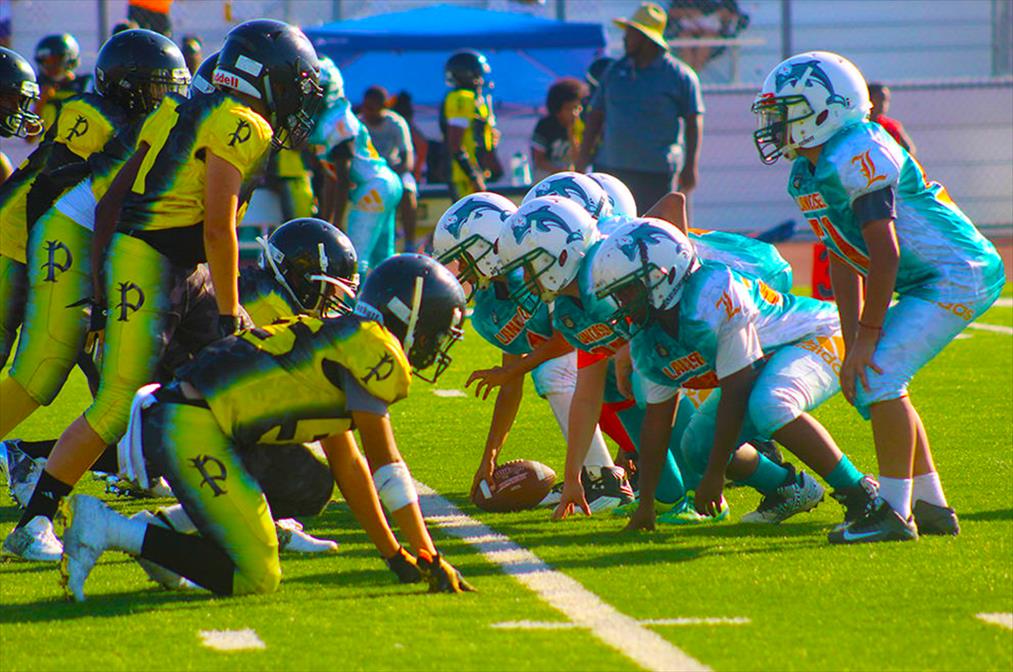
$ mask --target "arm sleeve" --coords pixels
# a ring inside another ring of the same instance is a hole
[[[893,185],[861,195],[853,202],[852,207],[856,219],[861,226],[873,221],[884,219],[896,219],[895,196],[895,190]]]
[[[714,315],[717,321],[710,324],[716,334],[716,349],[715,372],[719,380],[742,369],[763,357],[763,352],[755,323],[759,313],[748,288],[729,273],[726,283],[718,287],[722,290],[720,295],[714,302]]]
[[[861,196],[890,187],[896,187],[899,182],[901,161],[900,157],[894,156],[888,148],[874,142],[867,142],[841,149],[848,149],[852,151],[836,152],[832,160],[835,166],[842,186],[848,195],[849,200],[853,205]]]
[[[404,165],[414,165],[414,149],[409,128],[406,121],[402,118],[398,117],[394,118],[392,118],[400,132],[399,137],[399,143]]]
[[[549,118],[542,118],[536,125],[533,132],[531,140],[531,146],[548,154],[551,141],[547,132],[546,123]]]
[[[346,398],[345,406],[348,412],[359,412],[382,416],[386,416],[388,412],[388,406],[384,401],[369,393],[347,369],[342,368],[340,375],[342,387]]]
[[[223,108],[220,113],[202,123],[201,133],[203,137],[198,140],[197,148],[204,147],[234,167],[244,176],[257,164],[267,148],[271,137],[270,125],[252,110],[228,111]]]
[[[679,72],[680,81],[678,89],[681,93],[684,105],[684,112],[682,116],[702,115],[705,111],[705,107],[703,99],[701,86],[697,74],[687,67]]]

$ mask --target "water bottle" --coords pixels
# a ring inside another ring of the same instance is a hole
[[[531,183],[531,170],[527,155],[521,152],[515,152],[512,157],[510,162],[511,172],[511,185],[516,187],[529,186]]]

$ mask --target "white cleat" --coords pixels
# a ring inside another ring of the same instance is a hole
[[[44,468],[46,463],[46,458],[35,459],[24,453],[19,446],[20,440],[14,439],[0,442],[0,472],[6,480],[9,494],[18,506],[22,509],[26,508]]]
[[[64,548],[60,566],[62,582],[69,596],[79,602],[86,600],[83,588],[86,580],[103,552],[111,548],[111,533],[114,526],[128,520],[107,507],[104,503],[94,497],[83,495],[76,495],[62,502],[60,512],[64,522]]]
[[[167,590],[178,590],[193,587],[193,584],[180,575],[151,561],[145,559],[139,556],[134,556],[137,562],[151,580]],[[130,517],[131,520],[139,520],[148,525],[156,525],[169,529],[169,527],[162,519],[148,511],[143,510]]]
[[[63,551],[63,547],[60,541],[55,535],[52,522],[42,515],[33,517],[26,525],[11,532],[4,541],[2,547],[4,553],[29,561],[56,562],[60,560]]]
[[[778,488],[775,492],[765,496],[756,510],[743,516],[740,522],[751,523],[778,524],[797,514],[814,509],[823,499],[825,490],[818,482],[805,472],[799,472],[797,476],[788,483]]]
[[[279,551],[287,551],[304,554],[337,553],[340,545],[333,541],[314,537],[304,531],[300,522],[290,518],[275,521],[276,529],[279,541]]]

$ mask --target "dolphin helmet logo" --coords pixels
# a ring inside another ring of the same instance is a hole
[[[618,244],[619,250],[631,261],[635,261],[639,252],[643,249],[646,253],[646,247],[652,245],[657,245],[669,238],[662,232],[642,226],[633,229],[621,238]]]
[[[826,105],[837,104],[848,107],[848,100],[835,92],[834,85],[820,66],[820,62],[815,59],[807,61],[787,64],[775,74],[775,87],[778,92],[787,84],[791,84],[796,87],[802,85],[807,88],[811,87],[814,83],[820,85],[827,91],[828,95],[825,101]]]
[[[583,239],[582,233],[574,230],[558,215],[551,211],[551,206],[547,204],[536,208],[522,217],[518,217],[516,222],[512,226],[512,230],[515,240],[518,244],[534,229],[547,234],[553,229],[562,230],[566,235],[566,243],[579,241]]]
[[[509,214],[494,205],[476,200],[470,200],[450,215],[447,219],[446,231],[456,238],[459,238],[463,225],[474,217],[476,218],[487,212],[493,212],[499,214],[501,221],[505,221]]]
[[[603,203],[594,203],[588,193],[577,183],[573,177],[565,176],[542,182],[536,187],[536,196],[540,197],[550,195],[556,195],[580,203],[583,208],[596,217],[602,208]]]

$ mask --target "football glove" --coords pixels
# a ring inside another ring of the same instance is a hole
[[[232,315],[223,315],[219,314],[218,319],[218,326],[219,338],[226,338],[234,334],[240,330],[242,326],[242,321],[240,316]]]
[[[425,551],[420,551],[417,562],[422,578],[428,582],[430,593],[444,592],[449,593],[476,592],[474,587],[465,580],[459,571],[448,562],[438,553],[431,557]]]
[[[398,551],[392,556],[385,559],[387,566],[397,577],[400,583],[407,584],[416,583],[421,581],[422,577],[418,564],[415,558],[402,547],[399,547]]]

